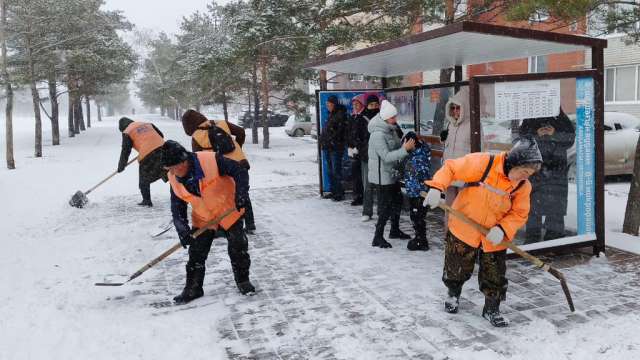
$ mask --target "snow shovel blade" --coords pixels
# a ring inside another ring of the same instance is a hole
[[[88,199],[85,194],[81,191],[77,191],[72,197],[69,202],[70,205],[77,208],[82,208],[88,203]]]
[[[566,280],[563,274],[558,271],[557,269],[553,268],[550,267],[548,271],[549,273],[555,277],[560,281],[561,287],[565,296],[571,312],[575,312],[575,308],[572,299]]]
[[[125,284],[124,282],[122,283],[99,283],[101,282],[93,284],[96,286],[121,286]]]

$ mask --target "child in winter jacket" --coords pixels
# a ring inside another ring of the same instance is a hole
[[[425,181],[431,179],[431,150],[427,143],[420,140],[414,132],[409,132],[404,137],[403,141],[410,139],[414,139],[416,145],[414,151],[410,153],[404,166],[404,177],[406,192],[410,202],[410,217],[414,227],[415,237],[407,243],[407,248],[412,251],[418,250],[425,251],[429,250],[429,246],[426,237],[426,223],[425,219],[427,208],[423,206],[423,200],[420,193],[428,190]]]

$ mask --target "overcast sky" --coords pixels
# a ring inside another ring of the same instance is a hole
[[[164,31],[168,33],[174,34],[178,32],[180,23],[183,16],[187,16],[196,11],[205,11],[206,7],[210,0],[185,0],[169,1],[147,0],[106,0],[106,9],[113,10],[122,10],[127,19],[139,28],[147,28],[159,31]],[[223,0],[218,0],[217,4],[223,4],[228,1]]]

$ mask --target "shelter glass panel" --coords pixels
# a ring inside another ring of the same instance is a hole
[[[595,141],[594,80],[590,77],[486,83],[479,84],[479,93],[482,151],[494,153],[509,152],[522,136],[528,136],[536,140],[543,160],[541,169],[529,178],[532,185],[529,216],[525,226],[521,228],[514,240],[516,244],[525,245],[532,244],[531,248],[542,248],[586,241],[595,239]],[[517,165],[521,158],[513,157],[513,164]]]

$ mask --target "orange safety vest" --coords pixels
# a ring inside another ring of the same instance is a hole
[[[218,120],[214,123],[232,137],[235,147],[235,148],[232,152],[222,155],[225,157],[236,161],[247,160],[245,155],[240,146],[236,141],[231,134],[229,127],[225,120]],[[210,123],[201,124],[201,125],[192,135],[193,138],[200,147],[205,150],[212,150],[212,145],[210,142],[208,134],[208,127],[210,127]]]
[[[158,134],[150,123],[140,122],[136,122],[130,123],[124,131],[132,140],[134,149],[138,152],[138,162],[142,161],[146,156],[164,144],[164,139]]]
[[[194,227],[201,228],[208,222],[223,214],[228,209],[235,208],[235,182],[230,176],[220,176],[217,165],[214,152],[208,151],[196,152],[197,159],[204,173],[204,177],[200,180],[199,187],[201,197],[191,193],[179,182],[175,176],[169,173],[169,181],[172,189],[175,195],[192,206],[192,223]],[[240,211],[236,210],[225,217],[219,224],[226,230],[238,221],[244,212],[244,208]],[[208,227],[211,229],[217,229],[217,225]]]
[[[530,208],[530,199],[531,185],[528,179],[514,186],[504,172],[504,164],[506,152],[494,156],[487,153],[474,153],[455,159],[445,161],[444,166],[434,175],[433,179],[424,182],[428,185],[443,191],[457,182],[472,184],[461,189],[453,202],[452,207],[486,228],[498,225],[504,230],[506,241],[512,241],[518,230],[526,223]],[[484,252],[493,252],[503,250],[507,247],[493,245],[483,234],[451,213],[448,218],[449,231],[456,237],[470,246],[478,248],[481,244]]]

